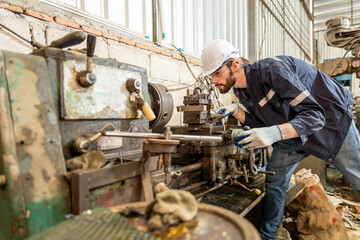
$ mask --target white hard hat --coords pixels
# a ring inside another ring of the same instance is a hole
[[[202,51],[201,57],[203,68],[203,75],[208,75],[214,72],[227,60],[231,58],[238,58],[240,57],[238,49],[237,49],[230,43],[224,40],[220,39],[216,39],[209,42],[205,45]]]

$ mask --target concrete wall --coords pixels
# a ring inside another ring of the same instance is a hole
[[[166,86],[170,89],[176,89],[187,86],[195,81],[187,67],[184,60],[176,50],[158,46],[146,39],[133,36],[125,31],[111,28],[63,10],[52,7],[42,3],[37,0],[9,0],[0,2],[0,23],[11,29],[28,40],[32,39],[45,45],[49,45],[53,41],[65,35],[70,32],[80,30],[85,32],[94,34],[98,36],[95,53],[98,57],[109,58],[125,63],[143,67],[147,69],[149,82],[160,83]],[[0,28],[0,49],[10,51],[27,54],[33,51],[33,47],[28,43],[12,35],[2,28]],[[201,73],[202,69],[200,59],[195,57],[186,55],[187,60],[196,77]],[[181,90],[171,91],[175,102],[175,106],[182,105],[183,97],[186,93],[186,88]],[[175,110],[169,124],[174,125],[181,124],[181,114]],[[223,103],[230,103],[232,98],[230,94],[220,98]],[[80,49],[86,47],[85,40],[82,44],[72,47]]]

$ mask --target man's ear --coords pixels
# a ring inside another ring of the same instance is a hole
[[[233,72],[235,73],[239,71],[240,67],[238,62],[237,61],[233,61],[231,67]]]

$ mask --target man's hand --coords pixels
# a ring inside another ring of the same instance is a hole
[[[223,117],[226,117],[231,114],[231,115],[235,116],[239,111],[239,105],[237,104],[231,104],[224,106],[218,109],[217,112],[218,113],[223,115]]]
[[[244,131],[239,132],[234,138],[234,142],[235,146],[237,146],[241,148],[260,148],[264,147],[269,146],[278,141],[283,140],[281,131],[277,125],[275,125],[270,127],[256,128]]]

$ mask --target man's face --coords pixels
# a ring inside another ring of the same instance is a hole
[[[212,83],[217,87],[222,94],[229,92],[229,91],[234,85],[236,81],[236,79],[233,72],[230,67],[229,67],[225,65],[219,69],[212,74],[210,75],[212,79]]]

